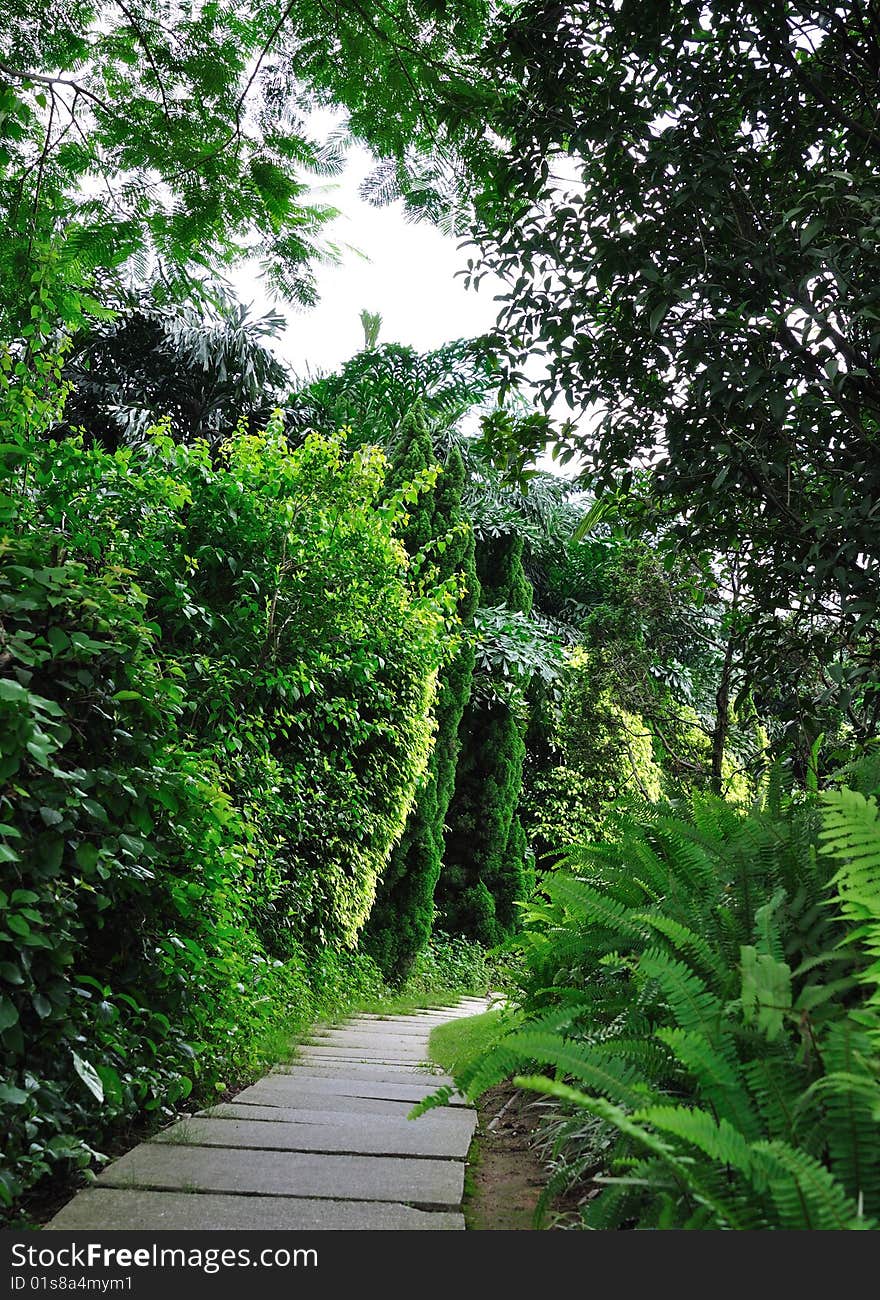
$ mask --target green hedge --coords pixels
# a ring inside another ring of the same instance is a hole
[[[430,485],[431,476],[383,501],[384,461],[378,452],[344,456],[337,441],[313,437],[292,453],[274,426],[263,437],[239,437],[213,461],[206,446],[178,447],[160,432],[143,448],[112,453],[47,440],[7,456],[0,509],[0,836],[0,1040],[5,1161],[0,1196],[6,1202],[61,1166],[90,1160],[89,1146],[122,1119],[178,1104],[194,1087],[207,1094],[263,1063],[271,1036],[315,1014],[324,995],[315,974],[317,954],[353,944],[373,901],[377,877],[405,819],[428,754],[436,674],[453,649],[454,591],[417,583],[397,535],[408,496]],[[368,983],[379,979],[374,966],[360,957]]]
[[[434,898],[444,851],[444,825],[452,796],[459,751],[459,727],[470,692],[475,656],[473,647],[465,642],[440,674],[435,709],[436,733],[428,764],[400,841],[395,847],[382,877],[364,938],[366,945],[388,978],[398,984],[409,974],[417,955],[429,940],[434,919]],[[460,452],[452,448],[435,488],[412,507],[404,538],[413,555],[424,550],[437,574],[462,585],[457,611],[464,625],[472,621],[479,594],[472,528],[463,521],[461,503],[465,474]],[[404,426],[392,467],[391,482],[401,484],[436,463],[430,435],[417,412]]]

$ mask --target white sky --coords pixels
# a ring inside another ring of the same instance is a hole
[[[320,302],[314,309],[297,309],[268,299],[257,267],[241,270],[232,278],[237,294],[259,314],[272,306],[288,319],[288,326],[276,350],[299,376],[308,369],[335,369],[364,345],[359,313],[363,309],[382,314],[379,342],[407,344],[423,352],[455,339],[480,335],[494,323],[498,306],[492,296],[501,290],[501,281],[486,275],[478,291],[467,290],[455,273],[464,267],[469,254],[459,248],[459,239],[445,236],[427,222],[412,223],[404,219],[401,202],[378,209],[360,199],[357,187],[374,165],[366,149],[354,148],[343,175],[315,190],[315,195],[341,211],[339,216],[327,229],[329,239],[344,247],[341,265],[317,267]]]
[[[426,352],[453,340],[481,336],[495,323],[499,305],[494,298],[506,289],[500,278],[485,273],[478,290],[466,289],[459,275],[471,254],[457,237],[446,236],[427,221],[414,223],[405,219],[401,202],[377,208],[359,198],[359,185],[376,164],[365,147],[351,146],[343,174],[312,188],[313,197],[339,210],[339,216],[325,228],[327,239],[341,247],[341,262],[316,267],[319,302],[314,309],[299,309],[268,296],[257,264],[246,265],[230,277],[236,295],[258,315],[272,309],[287,319],[287,327],[272,348],[300,379],[310,372],[335,370],[363,346],[363,331],[359,316],[361,309],[382,315],[379,343],[401,343]],[[578,461],[561,468],[546,453],[537,460],[538,467],[571,478],[577,473]],[[316,137],[333,126],[338,115],[315,113],[308,124]],[[561,422],[572,414],[561,397],[550,413]],[[537,377],[543,366],[536,357],[526,371]]]

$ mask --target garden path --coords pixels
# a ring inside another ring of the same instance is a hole
[[[293,1064],[282,1065],[230,1101],[181,1119],[110,1164],[91,1187],[78,1193],[47,1225],[48,1230],[243,1230],[268,1229],[463,1230],[461,1207],[467,1154],[476,1123],[475,1113],[460,1097],[412,1122],[406,1118],[414,1103],[442,1084],[453,1082],[428,1062],[428,1037],[434,1025],[487,1010],[487,1000],[468,997],[453,1006],[388,1017],[361,1015],[333,1028],[321,1027],[298,1049]]]

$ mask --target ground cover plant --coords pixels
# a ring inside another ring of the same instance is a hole
[[[518,1026],[455,1074],[474,1097],[513,1073],[522,1087],[559,1099],[568,1117],[556,1127],[554,1155],[559,1166],[546,1195],[592,1180],[593,1195],[582,1203],[581,1225],[588,1228],[860,1229],[877,1227],[878,1195],[875,1118],[878,1104],[876,960],[880,837],[876,798],[844,784],[795,800],[771,783],[761,806],[741,811],[711,795],[695,796],[686,816],[658,806],[620,817],[614,841],[578,847],[544,885],[544,900],[532,909],[521,939],[526,963]],[[877,775],[874,762],[861,773],[870,788]]]

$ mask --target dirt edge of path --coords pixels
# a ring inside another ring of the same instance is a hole
[[[478,1127],[471,1147],[465,1184],[464,1214],[467,1230],[536,1230],[535,1214],[540,1197],[550,1175],[536,1148],[536,1138],[541,1115],[534,1105],[534,1097],[505,1082],[487,1091],[477,1103]],[[555,1228],[556,1213],[544,1216],[541,1227]],[[569,1208],[554,1202],[552,1211]]]

